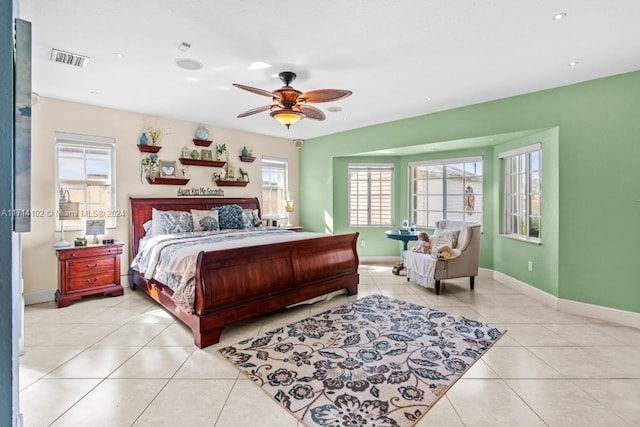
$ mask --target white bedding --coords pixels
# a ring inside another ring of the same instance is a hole
[[[197,257],[200,252],[260,245],[266,245],[283,242],[319,238],[327,235],[319,233],[297,232],[274,228],[258,228],[254,229],[193,232],[155,236],[140,241],[138,253],[130,267],[143,274],[146,279],[153,279],[166,285],[173,290],[172,298],[178,309],[189,313],[193,312],[195,274]]]

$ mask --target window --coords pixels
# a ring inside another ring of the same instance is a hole
[[[388,226],[392,224],[393,177],[394,169],[392,164],[350,164],[348,168],[349,182],[349,226]]]
[[[64,220],[64,229],[85,229],[85,220],[96,219],[105,219],[105,227],[112,228],[116,227],[115,199],[115,141],[111,138],[97,137],[56,132],[55,150],[57,173],[56,191],[59,195],[61,189],[69,192],[70,200],[74,202],[79,202],[80,214],[77,220]]]
[[[262,200],[261,213],[263,218],[285,218],[287,215],[284,209],[285,203],[285,197],[288,197],[288,163],[287,159],[283,159],[263,157],[262,164]]]
[[[541,174],[542,170],[541,159],[542,153],[540,143],[502,153],[498,156],[502,159],[504,177],[503,186],[504,190],[503,217],[503,233],[509,236],[539,242],[541,238]]]
[[[483,162],[481,157],[419,162],[409,163],[411,218],[412,223],[424,227],[434,227],[436,222],[442,219],[457,220],[481,223],[483,202],[482,195],[483,173]]]

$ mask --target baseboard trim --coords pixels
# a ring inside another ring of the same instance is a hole
[[[526,283],[498,271],[494,271],[493,276],[495,280],[536,300],[558,311],[576,315],[584,316],[632,327],[640,328],[640,313],[633,312],[581,302],[559,298]]]
[[[399,256],[359,256],[359,258],[360,262],[367,263],[373,263],[377,262],[384,263],[397,263],[401,260]]]
[[[640,328],[640,313],[631,312],[618,309],[564,299],[559,299],[558,306],[560,311],[576,315],[586,316],[637,328]]]
[[[57,288],[48,290],[24,294],[24,301],[25,305],[30,305],[42,303],[47,302],[55,301],[55,295]],[[121,275],[121,286],[128,288],[129,286],[129,279],[128,275]]]
[[[522,293],[554,309],[558,310],[558,298],[527,283],[514,278],[498,271],[494,271],[493,275],[494,279],[510,288]]]
[[[36,304],[53,301],[55,300],[55,294],[57,288],[54,289],[24,294],[24,299],[25,305],[29,305]]]

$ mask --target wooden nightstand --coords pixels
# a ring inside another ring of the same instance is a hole
[[[117,243],[106,245],[95,245],[83,247],[71,247],[56,250],[59,263],[58,288],[55,297],[59,308],[67,306],[84,296],[101,293],[105,295],[119,296],[123,295],[123,289],[120,283],[120,260],[122,252],[123,243]]]

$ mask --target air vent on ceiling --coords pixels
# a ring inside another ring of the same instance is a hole
[[[86,67],[91,58],[85,56],[68,52],[63,51],[56,49],[52,49],[50,57],[51,61],[61,63],[78,67]]]

